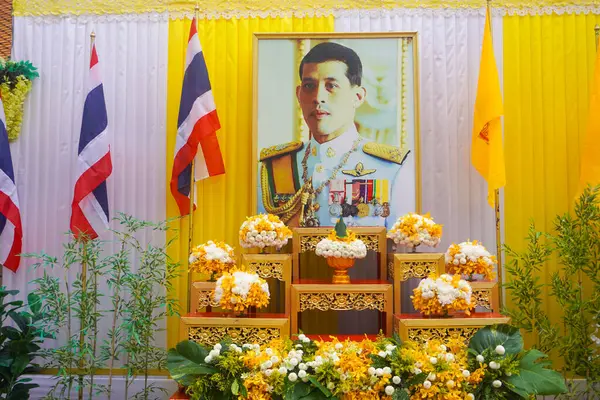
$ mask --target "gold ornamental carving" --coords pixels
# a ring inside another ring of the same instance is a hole
[[[281,262],[277,262],[269,261],[263,262],[253,261],[253,262],[247,262],[249,271],[258,274],[261,278],[265,279],[270,278],[274,278],[280,281],[283,281],[284,264]]]
[[[392,257],[389,261],[388,259],[387,268],[387,273],[388,279],[394,279],[394,262]]]
[[[220,342],[223,338],[228,337],[232,339],[235,343],[248,343],[265,344],[273,340],[281,337],[281,330],[277,328],[242,327],[205,326],[207,327],[188,327],[188,339],[204,345],[214,345]]]
[[[411,278],[425,278],[429,275],[433,273],[437,273],[438,261],[402,261],[400,265],[400,274],[401,272],[400,280],[405,281]]]
[[[385,311],[386,301],[384,293],[299,293],[299,306],[298,311],[315,310],[325,311],[330,310],[334,310],[338,311],[345,310],[364,310],[369,309],[381,311]]]
[[[325,234],[314,234],[316,235],[304,236],[300,236],[300,252],[303,253],[309,251],[314,251],[318,243],[323,239],[327,238],[329,236]],[[357,234],[356,238],[364,242],[366,246],[367,250],[379,251],[379,234]]]
[[[202,309],[207,307],[209,306],[216,307],[220,306],[218,302],[214,301],[213,295],[213,291],[209,291],[198,291],[198,300],[197,307],[198,309]]]
[[[477,306],[483,307],[488,310],[492,310],[492,303],[491,305],[492,294],[491,290],[473,290],[472,297],[472,302]]]
[[[467,343],[471,338],[480,328],[474,327],[454,328],[435,327],[437,328],[408,328],[408,339],[420,343],[425,343],[431,340],[439,340],[446,341],[449,339],[459,339]]]

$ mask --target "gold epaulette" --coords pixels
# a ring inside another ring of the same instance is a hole
[[[390,145],[373,142],[369,142],[364,145],[363,148],[364,153],[377,157],[384,160],[396,163],[401,165],[404,161],[411,150],[402,151],[399,147]]]
[[[287,143],[278,145],[262,149],[260,153],[260,162],[270,158],[283,155],[288,153],[293,152],[300,150],[303,146],[303,141],[295,141]]]

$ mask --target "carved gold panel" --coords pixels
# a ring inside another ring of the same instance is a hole
[[[333,227],[321,227],[317,228],[293,228],[293,279],[299,279],[300,275],[299,254],[315,250],[318,243],[329,235]],[[386,249],[387,245],[386,231],[385,227],[353,227],[348,228],[355,233],[358,239],[362,240],[365,244],[368,250],[379,253],[379,279],[386,279],[387,275],[386,266],[387,253]],[[308,278],[303,276],[302,278]]]
[[[219,342],[226,337],[230,338],[236,343],[266,344],[272,340],[281,337],[281,330],[277,328],[240,327],[205,326],[207,327],[188,327],[188,339],[204,345],[212,346]]]
[[[469,283],[473,289],[472,300],[476,306],[482,307],[489,311],[494,312],[499,312],[499,293],[498,286],[496,282],[481,281],[474,281]]]
[[[277,254],[242,254],[242,264],[247,267],[249,271],[254,272],[264,279],[275,279],[284,283],[285,303],[285,314],[289,313],[289,290],[292,278],[292,255],[276,253]],[[271,301],[281,301],[281,299],[273,299],[272,297]]]
[[[385,313],[385,330],[387,334],[391,334],[393,317],[393,289],[392,284],[386,281],[360,281],[359,283],[333,284],[329,281],[301,281],[292,284],[291,291],[291,311],[290,316],[292,333],[298,333],[298,313],[309,310],[327,311],[332,310],[375,310]],[[328,332],[319,332],[325,334]]]
[[[334,310],[338,311],[343,310],[363,310],[370,309],[374,310],[385,311],[386,299],[384,293],[300,293],[299,306],[298,308],[299,312],[316,309],[321,311]]]
[[[387,275],[391,275],[394,283],[394,312],[398,314],[401,310],[400,303],[401,301],[402,283],[411,278],[417,278],[422,279],[433,273],[442,274],[445,270],[445,262],[443,253],[398,253],[387,256],[393,261],[393,273]]]
[[[449,318],[433,318],[412,314],[403,314],[394,316],[394,328],[403,340],[411,340],[423,343],[433,339],[437,339],[446,340],[452,338],[459,338],[467,342],[474,335],[476,331],[485,326],[510,323],[510,318],[496,313],[473,313],[469,316],[462,314],[456,314]]]

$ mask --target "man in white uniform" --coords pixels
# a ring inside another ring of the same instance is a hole
[[[301,82],[295,91],[306,123],[310,131],[311,139],[306,143],[298,141],[272,147],[261,150],[261,192],[259,198],[259,211],[276,214],[291,226],[333,226],[341,214],[348,226],[385,226],[389,228],[393,225],[399,213],[414,211],[414,199],[403,199],[400,181],[404,181],[401,166],[409,152],[402,153],[398,147],[367,141],[359,135],[354,122],[356,110],[362,105],[367,94],[365,88],[361,86],[362,74],[362,64],[357,54],[351,49],[333,42],[324,42],[312,48],[302,60],[299,71]]]

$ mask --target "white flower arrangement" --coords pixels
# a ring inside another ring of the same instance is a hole
[[[324,257],[345,258],[360,259],[366,257],[367,249],[363,241],[357,239],[347,242],[328,239],[330,238],[324,238],[316,245],[316,255]]]
[[[445,254],[445,260],[448,272],[457,274],[466,275],[480,274],[484,275],[486,279],[494,279],[493,269],[496,262],[496,258],[488,252],[486,248],[477,241],[467,241],[457,244],[452,244]]]
[[[229,270],[235,263],[235,257],[233,248],[225,243],[220,242],[209,241],[193,248],[189,257],[189,266],[190,270],[208,274],[219,274]]]
[[[237,311],[243,311],[250,306],[259,307],[267,306],[270,296],[268,283],[266,282],[256,274],[242,271],[236,271],[232,273],[226,273],[217,280],[214,292],[214,300],[220,304],[223,308],[230,309]]]
[[[463,310],[470,315],[472,292],[472,287],[467,281],[460,279],[459,275],[442,274],[438,278],[434,273],[427,278],[422,280],[414,291],[412,298],[415,309],[419,310],[428,315],[446,313],[455,310]]]
[[[270,214],[260,214],[249,218],[240,226],[239,235],[240,245],[245,248],[261,248],[273,246],[278,250],[285,245],[292,236],[292,231],[280,220],[278,216]]]
[[[411,248],[423,244],[428,246],[435,247],[440,243],[442,234],[442,226],[436,223],[430,218],[429,214],[421,215],[414,213],[409,213],[400,217],[388,232],[387,237],[391,239],[396,243]]]

